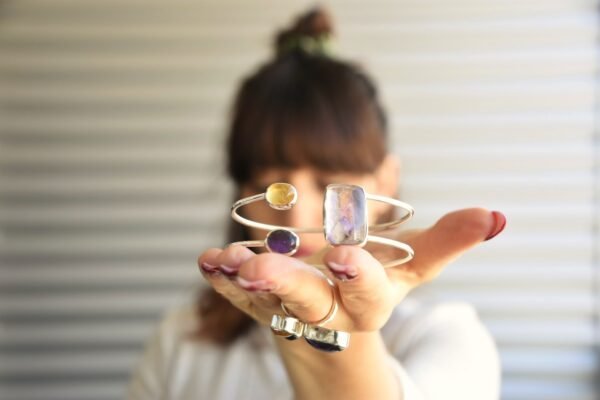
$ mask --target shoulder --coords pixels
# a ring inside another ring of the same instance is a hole
[[[156,328],[153,336],[147,344],[145,353],[130,383],[128,399],[180,399],[203,398],[220,399],[243,398],[248,388],[259,398],[271,398],[287,381],[285,370],[281,365],[272,342],[272,336],[269,330],[254,327],[244,335],[227,345],[219,345],[208,340],[199,339],[194,335],[202,323],[194,304],[185,304],[167,311]]]
[[[200,322],[196,308],[193,303],[185,303],[169,309],[164,312],[161,318],[157,328],[159,334],[164,337],[168,337],[174,339],[180,339],[191,336],[198,327]]]
[[[155,326],[150,336],[146,341],[144,350],[133,369],[127,391],[127,399],[133,400],[166,398],[169,388],[168,383],[173,356],[179,347],[181,340],[194,322],[194,316],[193,307],[185,305],[169,311],[164,314],[159,324]]]
[[[182,304],[165,311],[155,331],[158,336],[167,344],[172,343],[178,347],[192,348],[205,351],[212,350],[223,352],[231,351],[233,349],[238,350],[249,346],[254,349],[264,347],[270,344],[269,335],[265,335],[265,330],[255,325],[247,332],[228,345],[220,345],[208,339],[203,339],[197,336],[197,332],[202,328],[202,319],[198,311],[198,304],[191,302]]]
[[[498,398],[500,382],[500,360],[494,339],[480,319],[474,307],[467,303],[455,302],[430,303],[407,298],[394,312],[388,323],[381,332],[390,352],[403,367],[413,383],[430,399],[453,398],[485,400]]]
[[[408,297],[399,305],[394,310],[388,322],[384,328],[387,330],[396,328],[401,324],[404,328],[413,327],[426,327],[441,323],[464,324],[480,324],[480,320],[476,310],[471,304],[465,302],[455,301],[450,301],[438,302]]]
[[[431,302],[415,299],[409,297],[395,309],[387,324],[382,330],[383,337],[390,349],[397,354],[407,354],[417,342],[421,343],[428,340],[444,341],[450,344],[467,343],[472,348],[484,346],[496,348],[492,337],[480,318],[476,310],[471,304],[464,302]]]

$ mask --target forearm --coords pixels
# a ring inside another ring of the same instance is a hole
[[[389,366],[388,352],[378,331],[371,333],[353,333],[351,339],[350,346],[342,352],[328,353],[316,350],[302,340],[292,341],[277,337],[276,342],[294,390],[296,400],[313,399],[343,398],[348,400],[373,398],[385,400],[390,399],[398,400],[402,398],[402,391],[397,378]]]

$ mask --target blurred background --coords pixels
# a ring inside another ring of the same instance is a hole
[[[201,283],[195,259],[204,248],[222,245],[232,188],[224,178],[222,147],[230,102],[239,80],[271,55],[271,35],[313,2],[241,0],[152,2],[148,1],[3,0],[0,4],[0,399],[119,399],[145,340],[164,311],[193,297]],[[503,211],[509,220],[506,232],[450,265],[439,280],[415,294],[472,301],[499,344],[503,367],[502,399],[600,399],[599,323],[600,315],[600,139],[598,128],[598,21],[596,1],[556,0],[457,0],[341,1],[322,2],[331,10],[338,29],[337,55],[361,62],[377,80],[391,119],[394,152],[403,159],[402,195],[417,211],[410,227],[426,226],[453,208],[480,206]]]

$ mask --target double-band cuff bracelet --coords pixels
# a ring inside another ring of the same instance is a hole
[[[353,245],[364,246],[367,242],[387,245],[401,250],[405,253],[404,257],[395,259],[382,264],[385,268],[395,266],[407,262],[413,258],[414,253],[411,247],[404,243],[388,238],[370,235],[369,232],[383,231],[394,228],[412,217],[415,210],[408,204],[393,198],[366,193],[362,187],[356,185],[340,184],[331,184],[326,187],[323,211],[324,227],[291,227],[268,224],[255,221],[243,217],[237,212],[240,207],[259,201],[266,200],[270,207],[279,210],[288,210],[297,202],[298,196],[296,188],[290,184],[284,183],[274,183],[267,188],[266,192],[240,199],[233,204],[231,211],[232,218],[238,222],[246,226],[270,231],[265,240],[255,240],[235,242],[230,245],[242,245],[248,247],[260,247],[265,246],[269,251],[289,255],[294,254],[299,246],[299,239],[296,233],[323,233],[327,242],[333,246],[344,245]],[[367,199],[386,203],[404,210],[403,216],[388,222],[369,225],[368,220]]]

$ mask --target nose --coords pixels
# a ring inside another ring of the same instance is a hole
[[[290,209],[283,212],[285,216],[286,225],[294,227],[320,227],[323,223],[323,218],[322,211],[323,207],[322,200],[317,196],[299,192],[297,203]]]
[[[290,209],[284,212],[285,225],[294,227],[305,228],[319,228],[323,226],[323,195],[310,185],[304,185],[300,182],[293,182],[298,191],[298,198],[297,203]],[[303,233],[299,234],[300,242],[300,247],[299,254],[303,255],[315,253],[326,245],[323,234],[315,233]]]

